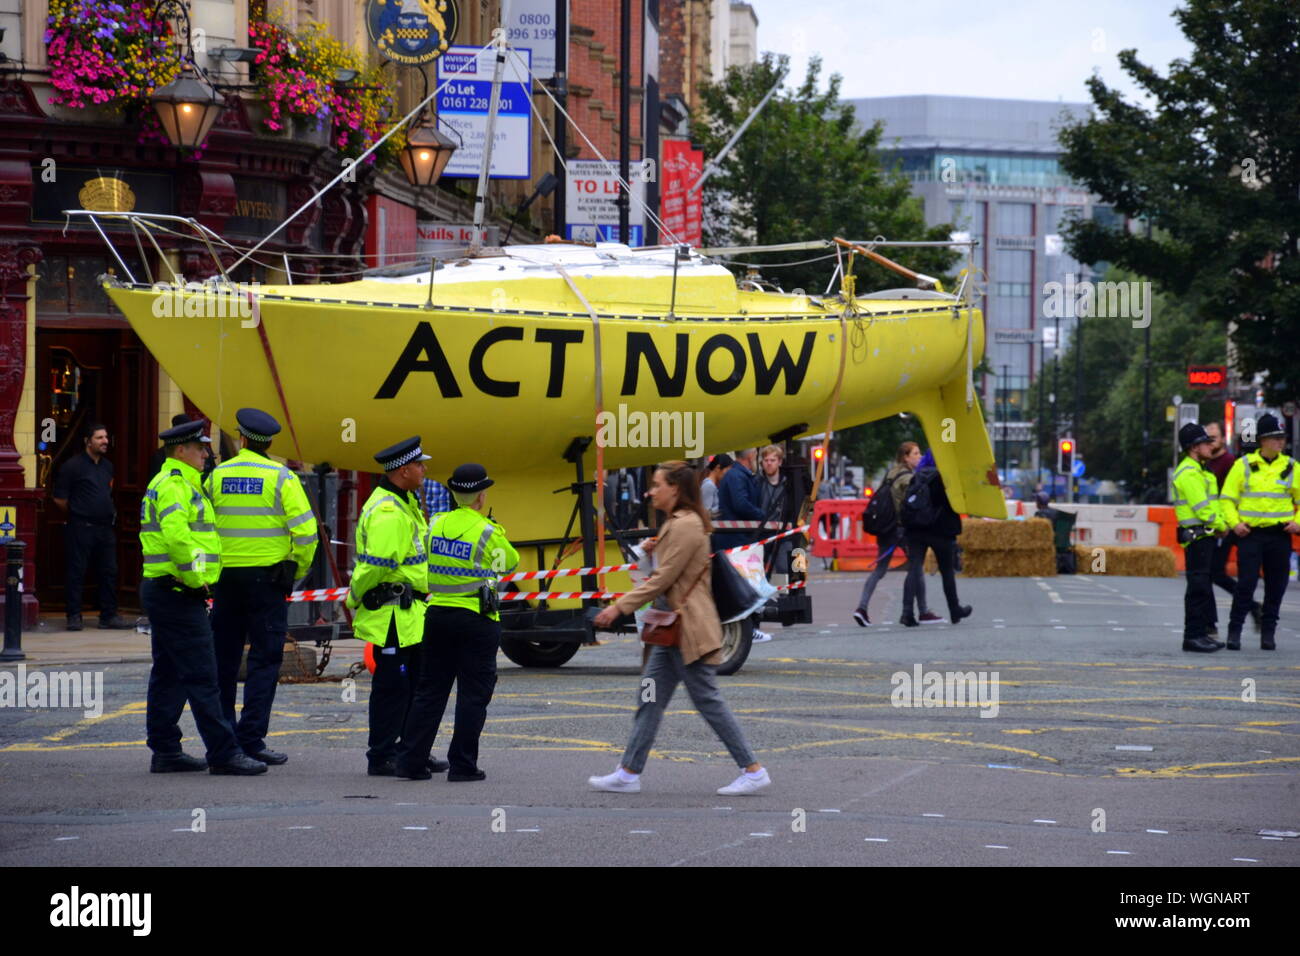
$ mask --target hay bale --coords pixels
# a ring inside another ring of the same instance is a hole
[[[1075,545],[1077,572],[1081,574],[1106,574],[1118,576],[1176,577],[1176,564],[1174,555],[1168,548],[1123,546],[1110,547]]]
[[[959,542],[968,552],[978,550],[1004,552],[1008,551],[1054,549],[1054,537],[1051,523],[1045,519],[1035,518],[1024,520],[993,520],[977,518],[963,518]]]
[[[996,550],[973,549],[963,546],[961,577],[1053,576],[1057,573],[1055,552],[1052,548]],[[924,568],[926,574],[938,573],[937,563],[932,552],[927,552]]]

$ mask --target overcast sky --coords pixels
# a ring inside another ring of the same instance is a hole
[[[843,75],[843,98],[917,94],[937,94],[1079,102],[1090,102],[1084,83],[1096,67],[1107,84],[1118,87],[1132,100],[1137,90],[1117,64],[1119,50],[1136,47],[1140,59],[1164,74],[1170,60],[1190,56],[1190,46],[1170,14],[1178,4],[1169,0],[839,0],[748,0],[758,16],[758,49],[791,55],[793,79],[802,79],[809,55],[821,54],[825,76],[834,71]]]

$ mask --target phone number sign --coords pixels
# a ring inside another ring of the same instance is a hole
[[[438,79],[440,87],[446,81],[437,99],[439,117],[460,135],[464,144],[453,153],[444,174],[451,177],[478,178],[482,163],[495,64],[495,51],[453,45],[438,61]],[[530,99],[531,82],[528,75],[513,57],[508,56],[504,67],[489,176],[498,179],[529,179],[531,174],[532,137]],[[526,64],[531,64],[531,50],[514,49]]]

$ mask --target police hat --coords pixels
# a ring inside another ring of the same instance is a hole
[[[1180,429],[1178,435],[1179,443],[1185,451],[1201,443],[1206,443],[1214,441],[1206,431],[1204,427],[1196,423],[1186,423]]]
[[[421,436],[414,436],[389,447],[379,452],[374,455],[375,460],[384,468],[385,472],[392,471],[414,461],[428,461],[431,456],[424,455],[420,446]]]
[[[237,430],[249,440],[257,442],[270,442],[274,436],[281,431],[281,426],[271,415],[258,409],[252,408],[243,408],[236,411]]]
[[[188,421],[159,433],[159,439],[167,446],[173,446],[193,442],[210,443],[211,439],[202,433],[207,424],[205,419],[201,418],[193,421]]]
[[[1277,437],[1285,437],[1286,433],[1281,426],[1277,417],[1270,413],[1264,413],[1257,418],[1256,423],[1256,438]]]
[[[455,469],[451,477],[446,483],[447,487],[453,491],[465,493],[476,492],[486,489],[495,483],[492,479],[488,478],[486,470],[481,464],[467,463],[459,466]]]

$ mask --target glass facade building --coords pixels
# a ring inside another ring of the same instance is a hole
[[[1070,217],[1114,219],[1114,213],[1062,171],[1057,133],[1063,124],[1088,117],[1090,104],[1005,100],[944,96],[903,96],[852,100],[860,124],[882,123],[881,150],[912,183],[912,193],[922,201],[927,225],[950,224],[954,236],[980,240],[973,259],[983,286],[988,374],[979,382],[999,467],[1013,479],[1039,466],[1031,434],[1041,410],[1031,406],[1029,384],[1056,352],[1069,344],[1075,319],[1046,316],[1045,303],[1053,282],[1065,283],[1070,274],[1076,283],[1093,277],[1094,270],[1069,257],[1061,236]],[[1058,430],[1068,430],[1070,409],[1057,408]]]

